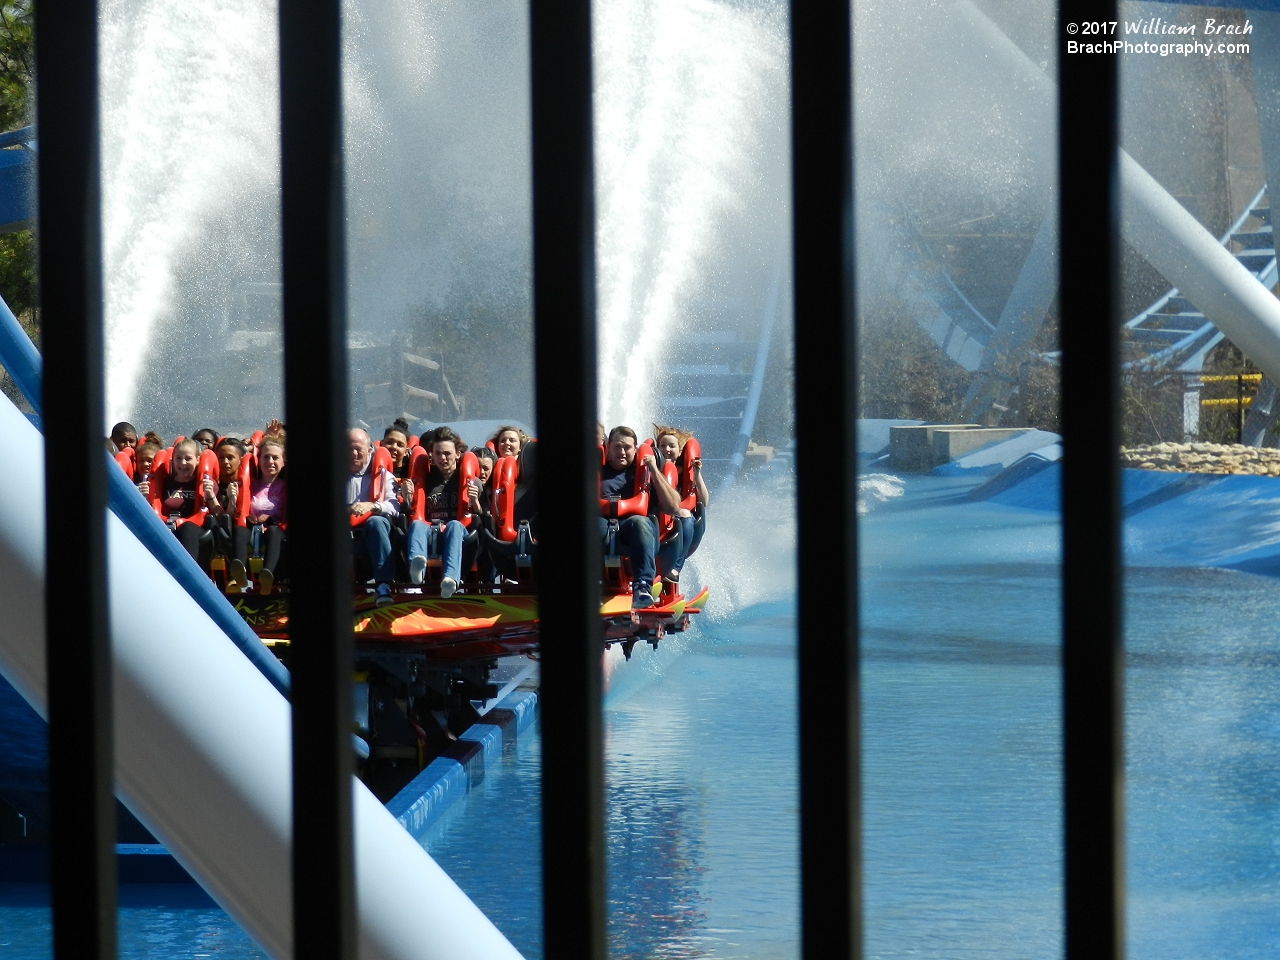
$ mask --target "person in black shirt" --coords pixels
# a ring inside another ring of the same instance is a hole
[[[213,450],[216,445],[220,435],[214,429],[206,427],[198,430],[190,436],[194,440],[205,450]]]
[[[196,516],[203,508],[203,499],[200,494],[197,473],[202,448],[196,441],[188,439],[180,442],[174,447],[170,460],[167,476],[160,494],[160,513],[189,554],[198,562],[203,532],[202,523],[180,523]]]
[[[487,445],[476,449],[475,453],[478,463],[479,477],[470,481],[466,492],[473,517],[473,530],[483,527],[490,534],[494,534],[494,522],[490,509],[488,483],[498,456]],[[491,583],[497,579],[498,571],[486,548],[482,538],[477,563],[481,581]]]
[[[408,478],[411,459],[410,454],[407,423],[402,419],[398,419],[385,429],[381,446],[391,454],[393,465],[392,472],[397,480],[403,481]]]
[[[440,596],[447,599],[456,591],[461,580],[462,550],[468,529],[456,518],[459,504],[459,476],[457,472],[460,443],[452,432],[444,428],[436,431],[431,450],[433,469],[426,482],[424,520],[413,520],[408,529],[408,551],[411,583],[422,583],[432,547],[438,546],[443,560]]]
[[[656,572],[657,529],[653,519],[646,515],[637,514],[618,518],[617,546],[627,549],[631,561],[633,608],[639,609],[653,605],[651,588]],[[600,499],[616,502],[631,498],[635,486],[637,437],[631,427],[617,426],[609,434],[605,460],[600,473]],[[609,509],[602,506],[599,522],[602,539],[607,539],[609,530],[608,512],[616,512],[616,507]]]
[[[136,428],[129,422],[120,422],[113,426],[110,435],[110,440],[114,447],[116,452],[128,448],[136,448],[138,441],[138,434]]]

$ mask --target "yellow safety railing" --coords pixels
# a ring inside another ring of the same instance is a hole
[[[1260,382],[1265,374],[1258,372],[1252,372],[1250,373],[1220,375],[1204,375],[1199,378],[1202,383],[1227,382]]]

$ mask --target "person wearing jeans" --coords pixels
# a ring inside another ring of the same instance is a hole
[[[426,558],[438,552],[442,560],[441,596],[447,598],[453,594],[461,580],[463,543],[467,533],[466,527],[458,520],[453,519],[444,524],[421,521],[415,521],[410,525],[408,533],[408,554],[410,558],[410,580],[415,583],[421,583],[426,564]]]
[[[364,549],[373,569],[378,606],[392,603],[390,584],[394,579],[394,561],[391,544],[391,519],[397,515],[396,488],[394,477],[385,469],[371,468],[372,444],[367,433],[360,428],[349,431],[350,453],[347,499],[352,517],[367,517],[360,524],[352,528],[353,541]]]
[[[651,606],[652,596],[648,591],[656,576],[656,556],[658,544],[656,524],[652,516],[632,515],[619,520],[615,546],[617,553],[628,557],[630,561],[634,596],[640,599],[636,606]],[[599,518],[599,527],[602,540],[608,536],[608,520]]]
[[[447,599],[457,590],[462,578],[462,550],[467,528],[457,518],[460,499],[458,466],[460,457],[465,448],[460,439],[446,426],[435,431],[430,450],[432,470],[423,486],[423,520],[414,520],[409,526],[407,540],[410,581],[418,585],[423,582],[428,558],[438,548],[443,562],[440,596]]]
[[[650,590],[656,573],[657,527],[653,519],[643,515],[630,515],[619,518],[616,547],[619,553],[626,548],[631,560],[633,608],[640,609],[652,606],[654,599]],[[600,497],[602,501],[623,501],[630,497],[636,481],[637,436],[631,428],[619,425],[608,434],[605,461],[600,470]],[[619,512],[615,503],[607,512],[603,506],[599,529],[603,540],[608,538],[609,522],[606,514],[614,516]]]

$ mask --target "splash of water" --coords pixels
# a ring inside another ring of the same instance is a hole
[[[197,339],[208,332],[211,317],[221,318],[220,304],[194,302],[178,286],[185,260],[193,256],[234,263],[245,249],[197,249],[213,223],[239,223],[241,236],[279,237],[273,222],[279,162],[275,6],[264,0],[210,0],[206,3],[176,5],[159,0],[105,0],[101,7],[101,88],[107,405],[108,423],[133,416],[139,383],[146,377],[183,376],[180,370],[148,370],[148,353],[155,339],[169,335]],[[262,269],[279,271],[275,260],[269,256]]]
[[[604,0],[595,10],[601,412],[606,420],[642,425],[653,413],[659,368],[685,332],[724,322],[758,324],[757,292],[785,228],[786,42],[782,7],[746,8],[710,0]],[[274,5],[262,0],[215,0],[197,8],[144,0],[105,0],[102,41],[105,251],[109,419],[164,420],[191,347],[224,350],[245,283],[278,283],[278,83]],[[512,0],[486,5],[348,2],[344,8],[351,327],[381,329],[421,323],[426,314],[464,317],[480,308],[507,313],[513,336],[527,337],[529,321],[529,239],[527,10]],[[257,325],[267,349],[278,349],[278,310]],[[278,406],[279,394],[268,391],[262,404]]]
[[[350,326],[361,330],[390,330],[420,325],[428,316],[464,317],[476,310],[503,311],[510,336],[524,343],[531,322],[529,281],[531,266],[527,5],[514,0],[487,3],[435,2],[348,0],[344,6],[344,117],[346,141]],[[526,410],[515,409],[506,416],[527,417]],[[507,371],[524,384],[524,371]]]
[[[269,293],[279,281],[279,131],[276,9],[268,0],[218,0],[196,7],[145,0],[106,0],[102,16],[103,169],[109,422],[128,418],[169,433],[193,429],[183,418],[227,416],[244,426],[280,413],[280,300]],[[514,0],[484,6],[352,0],[344,5],[344,119],[346,143],[350,328],[359,331],[399,331],[423,324],[428,315],[465,316],[479,304],[509,315],[513,339],[528,341],[529,253],[527,10]],[[246,343],[263,369],[267,387],[251,396],[240,391]],[[268,292],[247,309],[244,291],[253,286]],[[513,369],[500,382],[528,385],[528,375]],[[528,399],[510,415],[527,417]]]
[[[708,514],[707,533],[695,555],[690,558],[680,579],[689,594],[698,583],[710,588],[709,603],[703,616],[714,622],[730,621],[752,606],[794,598],[797,589],[795,495],[794,473],[789,469],[764,471],[749,482],[739,484],[714,501]]]
[[[780,8],[747,9],[710,0],[607,0],[594,6],[595,63],[599,383],[599,418],[608,424],[626,423],[639,428],[652,419],[662,365],[681,355],[682,335],[707,327],[715,298],[738,284],[750,292],[768,270],[778,231],[785,229],[785,166],[786,34]],[[754,333],[762,307],[756,304],[734,318]],[[740,275],[744,253],[752,266]],[[696,356],[678,362],[698,363]]]
[[[876,504],[884,503],[902,497],[905,491],[905,483],[901,478],[890,474],[874,473],[859,476],[857,480],[857,489],[858,493],[856,511],[859,516],[869,513]]]

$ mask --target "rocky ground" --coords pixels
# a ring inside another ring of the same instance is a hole
[[[1248,447],[1240,444],[1186,443],[1162,443],[1121,449],[1121,467],[1192,473],[1245,474],[1271,476],[1280,476],[1280,449]]]

